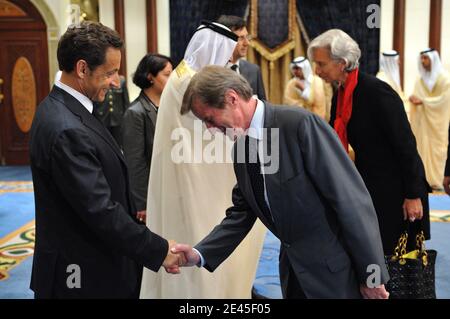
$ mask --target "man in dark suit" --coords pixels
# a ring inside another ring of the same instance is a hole
[[[110,133],[105,128],[92,114],[93,101],[102,102],[108,90],[119,85],[118,71],[120,66],[122,41],[116,32],[98,23],[85,22],[69,28],[59,41],[57,56],[62,74],[47,98],[39,106],[31,129],[30,152],[35,198],[36,216],[36,240],[31,282],[31,286],[36,298],[139,298],[142,265],[156,272],[162,266],[175,266],[182,261],[180,257],[169,252],[169,243],[136,221],[134,217],[136,210],[131,196],[127,169],[123,155]]]
[[[189,265],[201,265],[213,272],[229,255],[250,230],[257,217],[281,240],[280,263],[280,275],[283,297],[288,298],[361,298],[388,298],[384,285],[389,279],[385,263],[376,214],[369,194],[362,179],[331,128],[319,117],[300,108],[277,106],[253,98],[248,82],[231,70],[209,65],[193,77],[183,98],[182,115],[191,111],[209,127],[216,127],[237,141],[234,148],[234,166],[237,182],[233,192],[233,206],[227,210],[226,216],[220,224],[193,249],[189,245],[180,244],[175,246],[171,252],[184,252]]]
[[[450,195],[450,126],[449,128],[449,142],[447,156],[446,164],[445,168],[443,184],[445,192],[449,195]]]
[[[243,59],[247,56],[248,47],[251,39],[251,37],[248,33],[245,20],[237,16],[221,15],[217,22],[226,26],[238,36],[238,42],[227,66],[243,76],[249,83],[253,91],[253,94],[257,95],[259,99],[266,100],[266,96],[260,68],[255,64],[249,62]]]
[[[124,114],[130,104],[128,91],[125,78],[126,77],[120,76],[120,86],[109,89],[103,102],[95,103],[94,112],[93,114],[98,118],[109,131],[121,148],[123,144],[121,130]]]

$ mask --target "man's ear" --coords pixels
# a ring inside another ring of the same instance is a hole
[[[75,71],[78,77],[84,79],[85,76],[87,76],[87,70],[88,66],[86,61],[84,60],[78,60],[75,67]]]
[[[225,93],[225,100],[226,104],[230,105],[234,107],[237,106],[238,96],[237,92],[236,91],[232,89],[228,89]]]

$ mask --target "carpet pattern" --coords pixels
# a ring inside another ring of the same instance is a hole
[[[34,218],[34,196],[29,167],[0,167],[0,299],[32,298],[33,294],[29,288],[32,259],[35,235]],[[443,193],[436,193],[429,196],[430,203],[432,226],[432,239],[427,244],[427,248],[438,250],[438,255],[436,265],[436,289],[438,298],[450,298],[450,276],[447,271],[450,260],[450,248],[448,244],[448,234],[450,230],[450,197]],[[257,295],[275,299],[281,298],[281,291],[279,283],[278,266],[279,240],[272,233],[267,233],[254,284],[254,291]]]

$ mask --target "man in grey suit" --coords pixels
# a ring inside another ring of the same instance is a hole
[[[238,42],[227,66],[243,76],[249,83],[253,91],[253,94],[257,95],[259,99],[266,100],[266,96],[260,68],[255,64],[249,62],[243,59],[247,56],[248,47],[251,39],[251,37],[248,33],[246,26],[246,21],[240,17],[227,15],[221,15],[217,22],[226,26],[238,36]]]
[[[319,117],[303,109],[272,105],[252,97],[251,88],[246,80],[229,69],[209,65],[193,77],[184,96],[181,114],[191,111],[210,128],[217,128],[236,140],[233,156],[237,184],[233,190],[233,206],[227,210],[225,219],[193,249],[188,245],[180,244],[175,246],[171,252],[184,252],[187,262],[186,266],[199,265],[212,272],[226,259],[251,229],[256,219],[260,219],[281,241],[280,260],[280,275],[283,298],[388,298],[384,285],[390,279],[385,264],[376,214],[369,194],[364,183],[331,127]]]

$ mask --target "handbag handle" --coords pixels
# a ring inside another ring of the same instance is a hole
[[[406,264],[405,255],[407,254],[406,249],[408,238],[408,234],[407,230],[401,234],[396,247],[395,246],[394,254],[391,259],[392,261],[398,260],[401,265]],[[424,245],[425,237],[422,229],[419,234],[416,235],[416,245],[418,252],[418,258],[420,257],[424,266],[428,266],[428,255],[425,249],[425,243]]]
[[[428,255],[425,248],[425,238],[423,230],[422,229],[420,233],[416,235],[416,247],[418,248],[419,252],[419,256],[421,256],[423,265],[426,266],[428,265]]]

